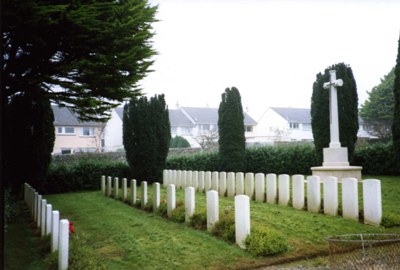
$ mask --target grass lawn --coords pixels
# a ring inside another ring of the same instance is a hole
[[[288,239],[291,249],[286,253],[268,257],[253,257],[236,246],[217,239],[207,232],[195,230],[185,224],[173,222],[150,213],[132,207],[117,200],[103,196],[100,192],[82,192],[45,196],[49,203],[53,204],[53,209],[59,210],[62,217],[74,222],[77,233],[72,237],[79,237],[84,236],[87,240],[86,245],[103,259],[109,269],[221,269],[252,268],[263,265],[268,265],[321,256],[328,254],[328,246],[325,238],[331,235],[354,233],[400,233],[400,227],[386,228],[366,225],[339,217],[333,217],[296,210],[290,207],[284,207],[251,201],[251,226],[262,226],[271,227],[282,232]],[[400,216],[400,177],[368,177],[382,180],[382,195],[384,216],[387,212]],[[205,194],[196,192],[196,212],[205,208]],[[227,207],[233,207],[233,199],[227,198],[220,198],[220,212]],[[183,190],[177,190],[177,201],[185,199]],[[6,241],[6,251],[13,242],[11,235]],[[317,259],[316,264],[326,264],[326,259]],[[166,198],[166,190],[162,189],[162,200]],[[149,198],[152,198],[152,190],[149,186]],[[13,269],[38,269],[32,267]],[[140,187],[138,196],[140,199]]]

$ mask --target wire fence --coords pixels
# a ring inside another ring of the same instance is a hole
[[[345,235],[335,236],[327,238],[328,243],[329,241],[330,265],[331,269],[371,269],[375,270],[400,269],[400,234],[347,234]]]

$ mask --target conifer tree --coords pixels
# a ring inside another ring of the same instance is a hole
[[[219,144],[219,166],[221,171],[244,172],[246,168],[245,147],[245,140],[244,117],[241,101],[241,97],[239,91],[233,86],[230,90],[228,87],[222,95],[222,99],[219,107],[218,114]]]
[[[398,47],[398,52],[395,70],[395,78],[393,91],[394,95],[394,111],[392,129],[392,137],[395,156],[397,162],[397,168],[400,168],[400,38],[399,36]],[[400,169],[398,169],[398,170],[400,174]]]
[[[323,88],[323,84],[330,81],[329,70],[333,69],[336,70],[336,77],[343,80],[343,86],[337,88],[339,123],[339,138],[342,147],[348,147],[349,161],[351,161],[354,152],[358,129],[358,99],[356,83],[352,71],[351,67],[343,63],[339,63],[329,67],[322,73],[318,73],[316,76],[316,80],[313,85],[313,91],[311,101],[311,119],[312,129],[317,157],[317,161],[320,165],[323,160],[323,148],[329,147],[330,139],[330,115],[329,94],[329,90]]]

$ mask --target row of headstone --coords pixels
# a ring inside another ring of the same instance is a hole
[[[248,234],[250,234],[250,200],[248,196],[244,195],[235,196],[235,228],[236,242],[241,248],[245,248],[245,240]],[[213,190],[206,191],[206,205],[207,229],[210,230],[219,219],[219,193]],[[107,177],[107,183],[106,180],[106,176],[101,176],[101,190],[104,195],[110,197],[112,193],[114,198],[119,199],[120,197],[118,189],[119,185],[119,179],[114,177],[114,184],[112,187],[112,177]],[[195,211],[195,191],[194,187],[185,187],[185,222],[189,222]],[[170,183],[167,187],[167,216],[171,219],[173,210],[176,208],[176,186]],[[160,205],[160,183],[153,183],[153,211],[157,211]],[[126,196],[128,187],[126,186],[127,181],[124,177],[123,181],[122,200],[126,201],[127,200]],[[141,181],[142,193],[142,198],[147,198],[147,181]],[[136,180],[131,180],[131,190],[132,198],[136,198]],[[142,209],[147,202],[147,199],[143,199],[141,205]],[[136,203],[136,199],[130,202],[134,205]]]
[[[56,210],[52,210],[52,205],[47,203],[46,199],[27,183],[24,183],[24,200],[29,209],[33,219],[36,225],[39,229],[42,237],[50,235],[51,237],[51,251],[54,252],[58,250],[58,269],[64,270],[68,268],[69,244],[69,221],[66,219],[60,219],[60,213]]]
[[[338,215],[339,201],[338,185],[340,184],[336,177],[327,177],[322,180],[317,176],[308,176],[306,181],[303,175],[292,175],[292,185],[290,185],[290,176],[286,174],[277,175],[273,174],[252,173],[214,172],[174,170],[163,170],[163,186],[165,187],[172,183],[177,188],[193,187],[194,191],[205,192],[212,190],[218,192],[220,196],[234,197],[236,195],[246,195],[251,199],[258,201],[287,206],[291,198],[293,207],[300,210],[305,208],[305,198],[307,198],[307,210],[311,212],[318,213],[322,207],[325,214],[334,216]],[[372,179],[362,180],[363,198],[364,222],[368,224],[379,225],[382,218],[382,209],[380,180]],[[358,180],[354,178],[345,178],[341,180],[342,188],[342,216],[346,218],[358,220],[359,216]],[[323,193],[321,198],[321,182],[323,186]],[[307,186],[307,194],[305,194],[305,183]],[[292,186],[292,192],[289,191]],[[323,197],[323,206],[321,203]]]

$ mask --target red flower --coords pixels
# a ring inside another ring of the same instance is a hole
[[[74,224],[74,222],[69,222],[69,229],[70,233],[75,233],[75,230],[73,226]]]

